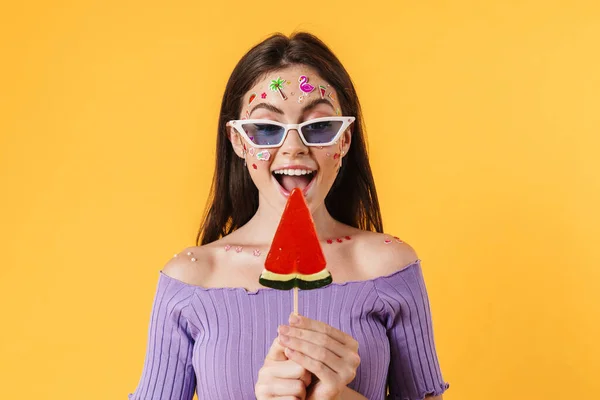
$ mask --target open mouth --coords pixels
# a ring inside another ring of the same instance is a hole
[[[317,171],[297,170],[283,170],[272,171],[273,179],[278,183],[281,193],[286,197],[288,197],[293,189],[297,187],[301,189],[305,196],[312,185],[317,175]]]

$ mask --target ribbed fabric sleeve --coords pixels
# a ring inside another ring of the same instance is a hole
[[[388,374],[389,394],[387,400],[422,400],[427,395],[441,395],[450,385],[444,381],[441,372],[434,341],[433,326],[429,301],[422,270],[418,264],[418,268],[407,268],[384,279],[378,279],[374,280],[376,290],[384,308],[384,321],[390,345],[390,362]]]
[[[128,400],[193,400],[196,385],[196,378],[192,364],[194,343],[188,318],[186,317],[194,291],[193,287],[180,285],[176,280],[159,279],[153,302],[149,326],[147,348],[144,365],[141,377],[137,387],[134,392],[128,395]]]

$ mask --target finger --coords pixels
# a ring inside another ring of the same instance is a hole
[[[324,333],[311,330],[285,326],[280,326],[279,328],[280,336],[286,336],[294,338],[297,338],[328,349],[339,357],[344,357],[355,350],[353,349]],[[283,347],[287,347],[285,343],[282,343]],[[313,354],[311,353],[305,353],[306,354]]]
[[[304,373],[300,378],[300,380],[306,385],[304,386],[308,388],[308,387],[312,382],[312,373],[309,371],[303,368],[304,372]],[[294,361],[292,360],[288,360],[292,362]]]
[[[300,398],[305,398],[306,394],[306,388],[303,382],[297,379],[288,379],[272,378],[269,382],[269,395],[274,396],[291,396],[291,398],[297,397]]]
[[[298,364],[291,360],[286,357],[286,361],[279,361],[271,363],[262,367],[259,373],[260,376],[281,378],[284,379],[301,379],[307,371]]]
[[[278,337],[275,337],[270,348],[269,349],[267,354],[264,358],[274,361],[283,361],[287,360],[287,357],[285,356],[284,349],[281,345],[278,339]]]
[[[281,335],[282,345],[305,355],[310,355],[311,358],[326,365],[332,370],[336,372],[343,371],[347,364],[342,358],[327,348],[302,339]]]
[[[323,333],[343,344],[348,346],[355,350],[358,350],[358,342],[351,336],[331,326],[320,321],[314,320],[304,316],[296,315],[292,313],[289,318],[290,325],[294,327],[310,330]]]
[[[286,347],[285,354],[286,356],[314,374],[318,379],[325,383],[336,384],[338,380],[341,380],[341,378],[338,379],[338,375],[330,368],[326,365],[306,355]]]

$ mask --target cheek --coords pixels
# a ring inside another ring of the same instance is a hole
[[[250,170],[252,174],[256,173],[256,177],[262,176],[262,174],[266,172],[270,175],[270,170],[272,161],[274,157],[274,153],[273,149],[257,149],[250,146],[248,150],[248,163],[250,166]]]
[[[318,149],[314,154],[317,159],[321,169],[325,171],[335,170],[339,163],[341,156],[338,146],[329,146],[322,149]]]
[[[269,162],[272,158],[271,150],[267,149],[256,149],[252,148],[254,154],[250,154],[252,158],[254,156],[256,160],[262,163],[266,163],[270,164],[270,162]]]

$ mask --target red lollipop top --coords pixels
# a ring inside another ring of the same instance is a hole
[[[314,222],[301,189],[295,187],[290,194],[265,262],[265,268],[260,276],[259,281],[262,285],[276,289],[287,290],[297,287],[304,290],[313,289],[328,285],[332,282],[331,274],[327,271],[325,258],[316,233]]]

